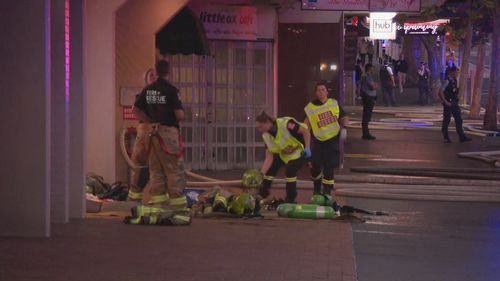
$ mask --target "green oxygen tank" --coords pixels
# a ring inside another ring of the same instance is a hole
[[[290,212],[291,212],[295,209],[295,205],[297,204],[284,203],[286,204],[280,204],[277,208],[278,215],[281,217],[289,217]]]
[[[326,206],[321,206],[310,204],[283,204],[278,207],[277,211],[279,216],[284,217],[296,218],[305,219],[331,219],[338,215],[336,213],[332,207]]]
[[[316,194],[312,196],[311,200],[311,204],[315,205],[324,206],[332,206],[333,204],[333,200],[331,196],[329,195]]]

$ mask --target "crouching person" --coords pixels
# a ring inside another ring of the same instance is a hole
[[[275,119],[263,112],[256,117],[256,127],[262,134],[263,139],[266,146],[266,155],[264,163],[260,171],[265,176],[259,194],[264,198],[269,196],[273,179],[276,175],[281,167],[285,165],[286,187],[286,197],[285,201],[291,203],[295,202],[297,194],[296,188],[297,180],[297,173],[301,167],[305,164],[311,156],[310,141],[310,134],[307,126],[291,117],[283,117]]]

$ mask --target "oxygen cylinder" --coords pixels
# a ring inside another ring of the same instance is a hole
[[[326,195],[316,194],[317,195],[313,195],[311,199],[311,204],[315,205],[324,206],[332,206],[333,204],[333,200],[331,196],[330,195]]]
[[[278,215],[284,217],[296,218],[305,219],[330,219],[334,218],[337,214],[335,212],[332,207],[325,206],[321,206],[309,204],[283,204],[278,207]]]
[[[277,208],[278,215],[281,217],[288,217],[290,212],[294,210],[296,204],[292,204],[287,203],[283,204],[280,204]]]
[[[320,219],[324,218],[327,219],[331,219],[335,217],[335,213],[332,207],[324,206],[320,206],[308,204],[299,204],[295,206],[294,210],[289,213],[289,217],[293,218],[312,219]]]
[[[323,206],[325,203],[325,197],[323,195],[319,194],[316,194],[311,197],[311,204],[316,205]]]

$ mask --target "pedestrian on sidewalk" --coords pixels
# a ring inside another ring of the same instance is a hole
[[[370,134],[369,130],[368,125],[371,120],[372,113],[377,97],[377,93],[376,91],[379,87],[377,83],[373,79],[374,66],[371,64],[366,64],[365,69],[365,73],[362,77],[361,82],[361,95],[363,103],[362,129],[362,138],[366,140],[375,140],[376,138]]]
[[[384,65],[380,68],[379,75],[381,86],[382,95],[385,106],[397,106],[396,104],[396,100],[395,95],[393,90],[396,86],[393,72],[390,66],[389,60],[385,60]]]
[[[366,64],[366,59],[368,47],[368,45],[367,41],[363,38],[358,45],[359,55],[360,53],[360,58],[363,64]]]
[[[327,82],[323,80],[316,83],[315,93],[316,99],[306,105],[304,109],[307,116],[304,123],[312,130],[312,148],[311,175],[314,185],[314,194],[331,195],[332,190],[334,190],[334,168],[338,167],[339,163],[339,149],[340,145],[339,141],[342,129],[345,136],[345,127],[348,123],[348,118],[337,100],[328,97]]]
[[[356,63],[355,72],[356,93],[356,96],[359,97],[360,95],[360,84],[361,78],[363,74],[362,65],[362,63],[360,59],[358,59]]]
[[[420,67],[417,72],[418,76],[419,98],[419,102],[421,106],[423,106],[429,104],[429,94],[430,90],[429,86],[430,76],[430,71],[425,62],[421,62]]]
[[[451,120],[451,115],[455,119],[456,131],[459,136],[460,142],[472,141],[465,134],[462,126],[463,122],[461,115],[461,111],[459,105],[459,90],[457,80],[458,72],[458,68],[452,66],[449,70],[448,77],[443,83],[441,88],[439,92],[439,96],[442,102],[443,106],[443,111],[442,132],[445,143],[451,143],[448,133],[448,127]]]
[[[141,120],[140,119],[137,128],[137,133],[136,138],[132,152],[131,160],[136,166],[131,169],[131,178],[129,187],[128,200],[131,201],[142,201],[143,197],[142,193],[146,185],[145,183],[141,182],[141,179],[145,178],[147,173],[145,167],[148,167],[148,157],[147,152],[150,139],[147,130],[148,124]],[[157,80],[156,71],[152,68],[149,68],[144,74],[144,80],[145,86],[148,86]],[[139,93],[136,97],[136,101],[139,97]]]
[[[372,64],[373,62],[373,58],[375,51],[374,45],[372,41],[369,41],[367,47],[367,53],[368,59],[368,63]]]
[[[297,173],[308,161],[311,156],[310,139],[310,133],[308,127],[304,124],[291,117],[283,117],[275,119],[270,116],[267,113],[263,112],[256,117],[256,127],[262,133],[262,137],[266,146],[266,154],[265,159],[260,171],[264,176],[262,186],[258,194],[266,199],[269,195],[272,182],[281,167],[285,165],[286,187],[286,197],[285,201],[288,203],[295,203],[297,193],[296,189],[297,181]]]
[[[408,65],[404,57],[404,53],[401,53],[397,62],[396,60],[395,68],[395,72],[397,72],[398,78],[399,90],[400,94],[402,94],[404,89],[404,85],[406,84],[406,78],[408,69]]]
[[[146,133],[150,135],[150,143],[148,149],[148,160],[150,172],[151,199],[148,203],[148,205],[167,207],[176,210],[186,210],[187,206],[187,200],[183,193],[186,183],[184,166],[183,165],[183,147],[180,139],[179,122],[184,120],[184,112],[182,104],[179,98],[179,90],[168,81],[169,69],[169,64],[166,60],[161,60],[156,63],[156,71],[158,79],[143,90],[135,103],[133,112],[139,119],[148,124]]]

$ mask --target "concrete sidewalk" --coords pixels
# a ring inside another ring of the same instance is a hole
[[[335,280],[356,281],[351,224],[344,222],[279,220],[267,219],[262,220],[218,219],[195,219],[191,226],[180,227],[150,226],[134,226],[122,224],[121,218],[111,217],[94,217],[79,221],[73,221],[66,225],[54,225],[52,237],[48,239],[0,238],[0,280],[7,281],[42,280],[53,281],[63,280],[84,281],[136,281],[193,280],[216,281],[253,280],[257,281],[298,280]]]
[[[185,227],[131,226],[122,223],[122,217],[94,216],[64,225],[54,225],[51,239],[0,238],[0,281],[46,280],[50,281],[65,280],[86,281],[91,280],[116,281],[205,280],[346,280],[350,281],[387,280],[449,280],[440,271],[455,272],[455,277],[468,268],[460,266],[470,261],[468,256],[440,255],[444,261],[440,264],[436,258],[434,267],[429,263],[424,275],[418,276],[419,269],[414,260],[420,261],[430,254],[452,250],[454,243],[441,243],[440,239],[447,240],[456,228],[447,224],[432,233],[432,243],[421,242],[420,233],[429,227],[425,220],[416,227],[407,220],[401,220],[401,214],[412,214],[410,210],[418,210],[419,217],[435,214],[440,216],[430,227],[443,222],[455,207],[467,210],[468,204],[423,204],[416,202],[387,200],[347,199],[347,203],[363,208],[388,210],[395,214],[391,229],[387,232],[387,222],[373,221],[366,224],[352,224],[348,222],[310,221],[266,218],[262,220],[218,219],[195,219],[192,225]],[[366,166],[491,167],[481,162],[457,157],[456,152],[492,149],[481,147],[479,137],[468,143],[443,144],[439,131],[408,130],[402,131],[374,130],[375,141],[362,141],[360,129],[350,129],[345,149],[348,154],[380,155],[379,159],[358,157],[346,158],[345,168],[336,173],[350,173],[349,167],[360,165]],[[487,259],[494,254],[481,255],[481,250],[491,246],[499,240],[492,234],[488,234],[486,243],[477,233],[497,231],[497,228],[486,228],[477,221],[484,221],[487,215],[493,224],[500,220],[497,214],[491,219],[491,212],[497,212],[493,205],[474,204],[475,208],[485,210],[478,213],[462,212],[452,218],[456,224],[469,224],[466,238],[471,243],[461,243],[461,253],[476,248],[473,259]],[[415,239],[399,239],[397,248],[384,246],[399,230],[406,231],[409,224]],[[239,179],[242,171],[202,171],[201,174],[224,179]],[[313,190],[299,190],[299,202],[307,202]],[[272,188],[273,196],[284,197],[284,188]],[[300,179],[309,179],[309,171],[305,166],[300,173]],[[356,265],[353,242],[361,261]],[[359,117],[360,107],[349,112]],[[403,279],[409,273],[413,274],[413,278]],[[362,277],[357,276],[357,268],[363,273]],[[484,260],[490,270],[491,261]],[[461,236],[452,241],[460,243]],[[394,267],[398,274],[391,276]],[[399,261],[397,255],[406,258]],[[494,255],[495,263],[500,258]],[[493,280],[487,278],[473,280]],[[353,239],[353,226],[356,232]]]

